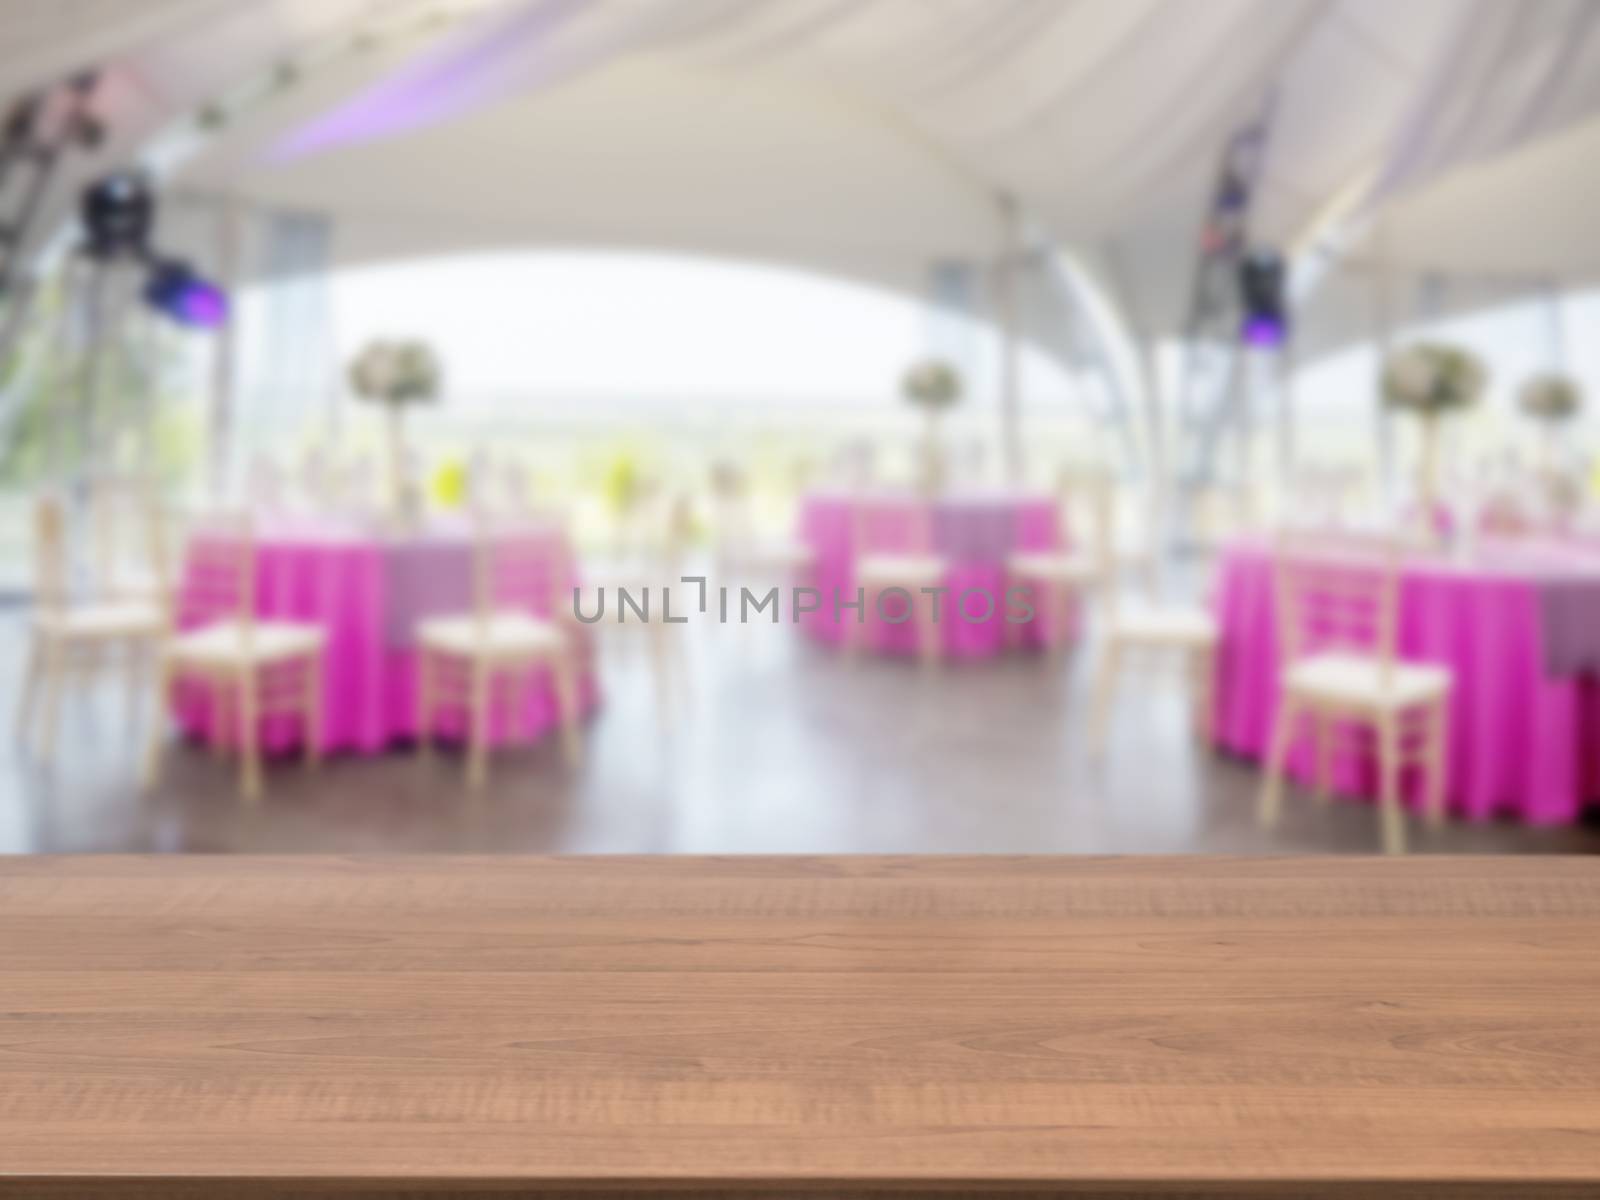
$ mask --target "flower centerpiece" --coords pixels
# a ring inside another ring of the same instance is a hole
[[[1582,386],[1573,378],[1557,373],[1535,375],[1524,382],[1518,393],[1518,402],[1523,412],[1543,426],[1544,433],[1541,450],[1543,483],[1550,509],[1564,519],[1576,514],[1582,503],[1582,482],[1571,477],[1571,463],[1563,465],[1560,453],[1561,428],[1581,411],[1584,398]]]
[[[1555,425],[1576,416],[1583,406],[1583,389],[1577,381],[1556,372],[1533,376],[1525,382],[1519,392],[1518,403],[1524,412],[1535,419]]]
[[[408,478],[404,418],[409,407],[433,402],[439,394],[442,376],[437,358],[429,346],[418,340],[381,340],[368,344],[349,367],[349,382],[357,397],[385,408],[387,419],[392,501],[398,514],[405,520],[415,520],[420,514],[421,498],[419,481]]]
[[[1393,410],[1414,413],[1421,423],[1422,440],[1419,483],[1422,503],[1430,514],[1438,508],[1439,420],[1448,414],[1468,409],[1480,399],[1487,381],[1487,373],[1480,359],[1460,347],[1439,343],[1420,343],[1397,350],[1386,362],[1382,376],[1383,403]]]
[[[941,360],[930,359],[914,364],[902,379],[902,392],[908,402],[923,412],[927,421],[922,478],[923,487],[931,493],[939,491],[944,484],[946,473],[940,427],[942,416],[960,401],[963,393],[963,384],[959,372],[950,364]]]

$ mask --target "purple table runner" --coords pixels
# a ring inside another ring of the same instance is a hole
[[[1537,585],[1540,598],[1544,669],[1551,678],[1573,678],[1585,675],[1600,676],[1600,573],[1590,571],[1541,579]]]
[[[430,617],[471,612],[473,603],[472,570],[473,543],[461,537],[430,536],[389,543],[382,549],[386,582],[385,643],[392,648],[407,648],[415,642],[417,623]]]

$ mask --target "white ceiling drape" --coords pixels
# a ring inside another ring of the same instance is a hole
[[[14,0],[0,9],[0,90],[24,87],[94,62],[111,64],[114,139],[99,161],[122,159],[164,125],[284,64],[306,76],[214,132],[182,171],[184,184],[351,218],[363,255],[511,241],[606,241],[786,258],[920,279],[926,262],[992,253],[1000,239],[995,199],[1012,195],[1048,235],[1115,263],[1121,297],[1136,327],[1153,335],[1179,327],[1205,198],[1226,136],[1270,102],[1271,143],[1251,218],[1257,238],[1287,245],[1318,220],[1331,196],[1366,178],[1365,209],[1398,209],[1426,191],[1600,115],[1600,7],[1591,0],[642,0],[41,0]],[[380,43],[371,55],[329,51],[366,35]],[[1480,233],[1454,248],[1469,264],[1489,240]]]

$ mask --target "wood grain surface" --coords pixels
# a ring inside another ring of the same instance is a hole
[[[1581,859],[587,858],[105,857],[0,859],[0,1194],[49,1197],[562,1194],[880,1195],[1018,1190],[1097,1195],[1600,1196],[1600,864]]]

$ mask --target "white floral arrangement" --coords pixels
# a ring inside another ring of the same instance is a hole
[[[947,362],[931,359],[917,363],[908,370],[902,381],[902,392],[908,401],[927,412],[941,412],[954,406],[963,396],[963,384],[959,372]]]
[[[1564,375],[1551,373],[1534,376],[1525,382],[1519,392],[1518,399],[1519,405],[1526,414],[1537,419],[1554,423],[1570,419],[1579,412],[1583,404],[1583,389],[1578,382]]]
[[[1390,408],[1434,416],[1470,407],[1480,399],[1487,381],[1487,372],[1481,360],[1463,348],[1441,343],[1418,343],[1397,351],[1388,358],[1382,377],[1383,400]]]
[[[397,340],[371,342],[350,365],[349,384],[358,397],[394,408],[429,402],[437,397],[441,383],[441,370],[435,354],[427,344],[418,340]]]

